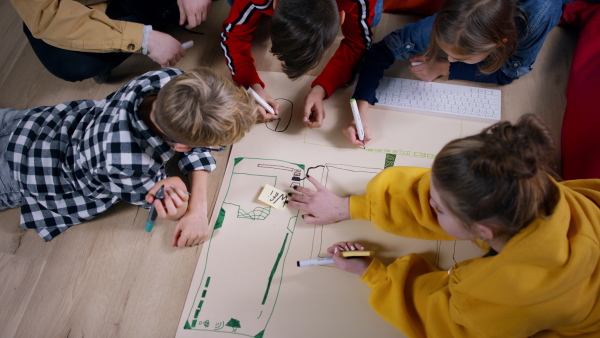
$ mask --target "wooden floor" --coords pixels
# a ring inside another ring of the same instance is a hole
[[[19,228],[19,209],[0,212],[0,337],[169,337],[174,336],[201,247],[177,249],[170,246],[174,222],[159,220],[153,232],[149,234],[143,230],[148,211],[121,202],[92,221],[73,227],[49,243],[44,243],[34,231],[24,231]],[[115,70],[109,84],[98,85],[91,80],[75,83],[64,82],[47,72],[36,57],[22,32],[22,23],[8,0],[0,3],[0,87],[0,107],[23,108],[54,104],[75,99],[101,99],[137,75],[159,67],[145,56],[135,54]],[[558,143],[565,102],[565,90],[576,34],[557,27],[551,32],[531,73],[503,89],[503,119],[514,121],[522,114],[532,112],[540,116],[548,125],[554,138]],[[221,24],[230,10],[225,0],[214,1],[210,19],[194,30],[203,34],[194,34],[175,28],[170,32],[181,41],[194,40],[195,45],[177,67],[188,70],[200,65],[209,65],[227,73],[223,55],[219,45]],[[269,53],[268,20],[264,20],[255,34],[253,51],[258,70],[280,71],[280,63]],[[413,15],[384,13],[381,24],[376,28],[374,41],[378,41],[387,33],[419,18]],[[211,176],[209,193],[210,207],[214,206],[217,192],[223,176],[228,154],[220,153],[216,155],[218,168]],[[412,77],[405,62],[399,62],[387,71],[387,75]],[[319,75],[323,63],[309,75]]]

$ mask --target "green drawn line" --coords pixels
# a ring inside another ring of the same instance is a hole
[[[192,326],[192,328],[196,326],[196,324],[197,320],[193,320],[192,323],[191,328]]]
[[[203,290],[202,295],[201,297],[204,298],[206,296],[207,290]]]
[[[198,311],[201,309],[204,302],[204,300],[201,300],[198,305]]]
[[[304,171],[306,167],[304,164],[299,164],[277,159],[253,158],[247,157],[243,157],[235,159],[234,167],[233,169],[227,185],[227,190],[225,194],[225,201],[230,192],[230,189],[232,185],[233,179],[232,179],[234,174],[245,174],[243,173],[235,173],[235,166],[244,159],[250,159],[270,161],[280,162],[285,163],[296,166]],[[211,240],[204,244],[208,244],[206,251],[210,254],[212,245],[212,238],[214,237],[215,230],[213,226],[210,236]],[[205,257],[203,273],[202,280],[204,280],[204,275],[206,271],[210,255],[208,253]],[[269,323],[273,315],[273,310],[269,314],[269,317],[265,324],[265,328]],[[189,321],[185,322],[184,329],[190,329]],[[273,305],[273,309],[274,309],[277,303],[278,295],[277,293]],[[276,180],[278,176],[268,175],[251,175],[254,176],[258,176],[275,177]],[[209,287],[208,286],[210,282],[210,277],[207,277],[205,287]],[[192,316],[193,307],[191,307],[189,311],[188,318]],[[257,335],[254,337],[262,337],[264,334],[264,330]],[[199,289],[194,298],[194,302],[200,293]],[[246,336],[248,335],[237,333],[228,333],[230,334],[241,335]],[[295,218],[297,222],[298,217],[299,211],[298,211]],[[278,289],[281,290],[281,285],[280,283]],[[224,204],[232,204],[230,203],[222,202]],[[282,272],[284,268],[282,265]],[[293,238],[293,231],[292,236]]]
[[[295,229],[294,228],[296,222],[298,217],[297,216],[293,216],[295,217],[291,217],[288,221],[288,223],[287,230],[292,233],[293,233]]]
[[[194,318],[197,319],[200,312],[200,308],[199,310],[198,308],[195,312]],[[199,304],[199,308],[201,307],[201,304]],[[193,322],[192,325],[193,326],[194,326]]]
[[[290,233],[286,233],[286,235],[283,244],[275,262],[268,280],[268,284],[263,298],[262,305],[264,305],[269,292],[270,286],[274,275],[277,269],[277,267],[285,249],[285,245],[287,241],[289,234]]]
[[[367,152],[380,153],[385,153],[396,154],[401,156],[412,157],[424,158],[433,159],[436,157],[436,154],[427,153],[423,152],[411,151],[393,150],[380,148],[374,149],[376,148],[367,148],[366,150]]]
[[[217,220],[215,224],[214,229],[218,229],[222,227],[226,214],[226,210],[222,207],[219,213]]]

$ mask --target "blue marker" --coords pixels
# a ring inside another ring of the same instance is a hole
[[[153,202],[150,208],[148,218],[146,224],[145,230],[148,232],[151,232],[153,228],[157,218],[157,213],[155,209],[154,203]],[[162,187],[157,191],[155,195],[155,199],[158,199],[162,201],[164,197],[164,186],[160,186]]]

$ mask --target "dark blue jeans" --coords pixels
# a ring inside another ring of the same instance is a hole
[[[40,39],[34,38],[24,23],[23,30],[38,58],[47,70],[59,78],[72,82],[84,80],[109,71],[116,67],[131,55],[130,53],[117,52],[109,53],[95,53],[66,50],[52,46]],[[161,30],[172,24],[177,24],[179,20],[179,11],[176,0],[149,0],[145,1],[139,0],[122,0],[118,1],[111,1],[105,14],[111,19],[152,25],[154,29]]]

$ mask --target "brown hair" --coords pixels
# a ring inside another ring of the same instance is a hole
[[[240,140],[256,121],[258,116],[258,106],[253,98],[244,90],[229,79],[206,67],[201,67],[178,76],[169,82],[159,91],[155,104],[155,119],[160,128],[177,142],[191,146],[201,146],[230,145]]]
[[[335,0],[281,0],[275,9],[271,24],[271,36],[272,46],[270,51],[283,63],[282,67],[285,74],[291,79],[296,79],[316,67],[329,47],[333,44],[340,27],[338,6]]]
[[[439,9],[438,14],[433,23],[430,39],[430,46],[425,55],[428,62],[436,57],[440,49],[438,41],[453,47],[453,52],[463,55],[472,55],[489,53],[484,63],[479,66],[479,70],[484,74],[489,74],[499,70],[506,61],[516,50],[519,32],[516,20],[524,18],[515,0],[446,0]]]
[[[530,113],[520,118],[516,125],[506,122],[499,122],[476,135],[452,141],[441,150],[434,161],[432,169],[432,179],[441,196],[446,196],[444,205],[468,228],[477,223],[485,223],[493,226],[494,235],[510,238],[528,225],[535,218],[549,216],[558,202],[559,192],[549,175],[554,173],[549,164],[554,160],[554,146],[548,131],[539,119]]]

